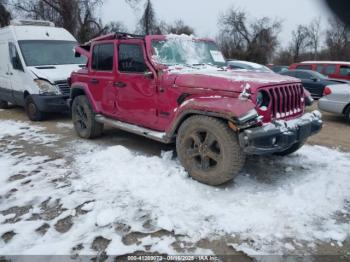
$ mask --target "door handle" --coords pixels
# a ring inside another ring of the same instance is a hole
[[[123,82],[115,82],[114,85],[116,87],[123,88],[127,86],[127,84]]]
[[[96,79],[92,79],[91,78],[90,83],[94,84],[98,84],[99,82],[100,81]]]

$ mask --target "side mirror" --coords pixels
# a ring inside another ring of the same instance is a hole
[[[319,79],[315,77],[312,77],[311,80],[315,82],[317,82]]]
[[[154,79],[154,75],[153,72],[149,71],[145,71],[147,72],[144,72],[144,76],[149,79]]]

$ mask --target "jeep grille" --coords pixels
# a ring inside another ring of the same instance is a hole
[[[293,84],[289,85],[274,86],[267,89],[269,93],[271,98],[271,109],[272,117],[277,119],[290,117],[292,116],[299,115],[303,112],[304,108],[304,90],[302,84]]]

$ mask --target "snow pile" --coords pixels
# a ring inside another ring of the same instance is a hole
[[[29,208],[29,212],[19,216],[16,212],[0,215],[0,235],[12,231],[16,234],[8,244],[0,240],[0,254],[26,255],[53,254],[63,255],[72,254],[72,248],[82,244],[83,250],[75,252],[87,255],[97,253],[90,248],[95,238],[101,236],[111,241],[107,250],[108,255],[121,255],[145,249],[147,245],[151,245],[151,251],[172,254],[176,253],[171,245],[175,240],[174,235],[143,238],[140,244],[125,245],[122,238],[128,232],[152,233],[162,229],[185,237],[187,241],[192,243],[205,238],[232,237],[236,240],[229,244],[251,255],[286,253],[308,246],[312,248],[317,241],[333,242],[339,245],[349,236],[350,226],[346,218],[350,213],[347,204],[350,199],[350,155],[345,153],[318,146],[306,146],[293,156],[282,158],[276,157],[254,158],[247,162],[246,169],[236,179],[234,183],[218,188],[206,186],[190,179],[177,160],[173,159],[172,152],[163,153],[161,157],[150,157],[133,152],[121,146],[97,146],[91,142],[72,141],[65,150],[65,158],[51,159],[45,155],[37,156],[13,155],[7,147],[0,156],[0,196],[0,212],[16,206]],[[30,135],[33,141],[39,140],[46,135],[43,130],[20,122],[2,121],[1,125],[7,127],[0,130],[0,139],[9,136],[7,129],[13,128],[10,132],[22,137]],[[46,234],[42,235],[36,231],[46,222],[49,226]],[[60,211],[53,219],[46,219],[51,209]],[[125,225],[129,230],[121,233],[117,225]],[[70,227],[60,230],[60,226],[72,223]],[[14,223],[5,223],[9,219],[19,219]],[[23,174],[23,179],[10,179]]]
[[[46,130],[46,128],[38,126],[31,125],[28,123],[19,121],[7,120],[3,120],[1,123],[0,139],[12,139],[18,136],[21,140],[30,141],[33,143],[42,144],[49,144],[55,142],[59,139],[59,136],[57,135],[42,133],[39,136],[39,133]]]

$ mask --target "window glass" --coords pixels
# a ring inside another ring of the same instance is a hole
[[[100,44],[95,46],[93,50],[92,63],[92,69],[98,71],[113,71],[114,51],[114,45],[113,43],[109,43],[107,44]]]
[[[299,65],[298,64],[297,69],[306,70],[312,70],[312,65]]]
[[[328,65],[325,70],[325,74],[328,75],[335,74],[336,72],[336,65]]]
[[[312,75],[305,72],[297,72],[296,75],[298,78],[303,79],[311,79],[312,77]]]
[[[143,50],[141,46],[137,44],[121,44],[119,47],[119,71],[122,72],[127,72],[142,73],[148,71],[147,65],[146,64],[144,58]]]
[[[350,76],[350,66],[340,66],[340,75],[345,76]]]
[[[295,77],[295,72],[293,71],[284,71],[286,72],[282,72],[282,75],[290,76],[291,77]]]
[[[10,55],[11,63],[13,67],[13,69],[18,70],[24,71],[22,70],[24,70],[17,50],[15,45],[13,43],[9,43],[9,51]]]
[[[322,73],[324,68],[324,65],[317,65],[316,70],[317,72]]]

